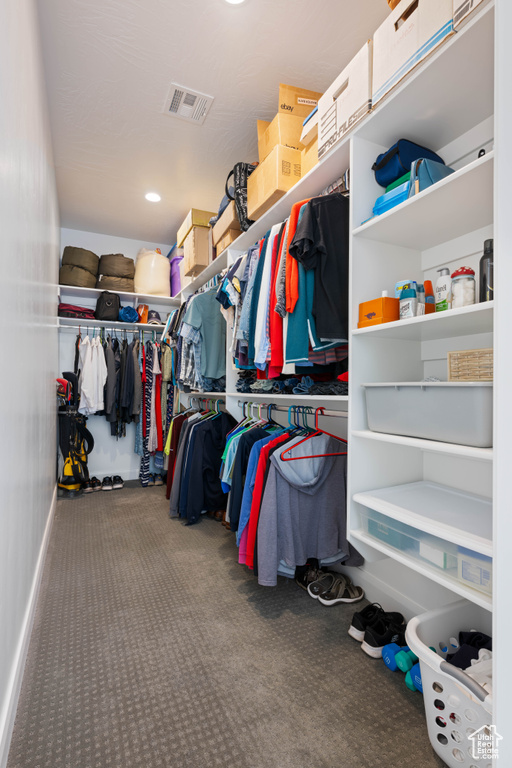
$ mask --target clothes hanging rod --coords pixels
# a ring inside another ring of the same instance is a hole
[[[268,408],[272,405],[272,411],[277,411],[285,413],[288,413],[290,407],[293,408],[303,408],[307,407],[312,409],[312,416],[318,408],[322,408],[322,413],[318,414],[322,416],[340,418],[348,418],[348,413],[345,411],[341,411],[327,410],[320,406],[315,407],[313,404],[305,406],[304,405],[292,404],[289,406],[281,407],[273,404],[272,402],[268,403],[253,402],[246,400],[242,401],[238,400],[238,406],[242,408],[248,404],[253,408],[255,407]]]

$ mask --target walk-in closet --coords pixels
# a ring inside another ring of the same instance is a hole
[[[194,3],[132,0],[7,0],[0,12],[1,198],[4,345],[2,475],[0,527],[0,768],[279,768],[512,766],[509,638],[511,409],[506,286],[512,280],[509,173],[512,167],[510,89],[512,9],[506,0],[324,0],[198,0]]]

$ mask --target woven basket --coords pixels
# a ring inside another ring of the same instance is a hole
[[[493,349],[490,348],[448,352],[448,381],[493,381]]]

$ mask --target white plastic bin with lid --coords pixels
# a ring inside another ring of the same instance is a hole
[[[459,444],[477,447],[492,447],[492,410],[493,388],[492,382],[390,382],[388,383],[369,383],[361,385],[365,388],[368,425],[369,429],[373,431]]]
[[[445,660],[446,652],[441,649],[448,647],[452,636],[458,640],[459,631],[476,630],[492,635],[492,616],[490,612],[465,600],[461,600],[427,612],[410,620],[406,632],[406,643],[419,659],[428,732],[432,746],[441,759],[451,768],[486,768],[494,762],[482,756],[475,756],[480,736],[484,739],[493,734],[492,724],[492,697],[487,691],[462,670],[455,667]],[[435,654],[430,647],[437,649]]]

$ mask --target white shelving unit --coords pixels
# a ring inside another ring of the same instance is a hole
[[[363,382],[419,381],[433,373],[447,380],[447,351],[493,346],[494,302],[357,330],[358,303],[376,297],[385,288],[392,294],[394,282],[405,279],[432,280],[435,284],[436,269],[447,266],[453,271],[464,263],[477,269],[485,238],[493,236],[494,212],[494,158],[493,142],[494,46],[494,6],[490,3],[409,78],[353,133],[351,152],[352,241],[351,246],[352,330],[350,341],[350,372],[349,431],[351,439],[349,457],[349,528],[354,544],[359,545],[370,564],[385,556],[446,589],[491,610],[492,597],[465,585],[452,574],[370,536],[365,526],[367,515],[377,511],[391,524],[397,520],[421,531],[491,557],[493,552],[492,471],[494,450],[371,432],[367,427]],[[374,201],[381,192],[370,169],[375,157],[400,136],[405,136],[432,148],[458,170],[447,178],[381,216],[369,219]],[[387,488],[432,482],[448,488],[442,516],[416,514],[412,506],[400,509],[382,500]],[[460,490],[473,495],[480,492],[484,499],[479,509],[479,524],[485,535],[476,535],[468,516],[461,513],[453,501]],[[478,158],[479,148],[487,147],[486,154]],[[475,63],[475,44],[481,55]]]

